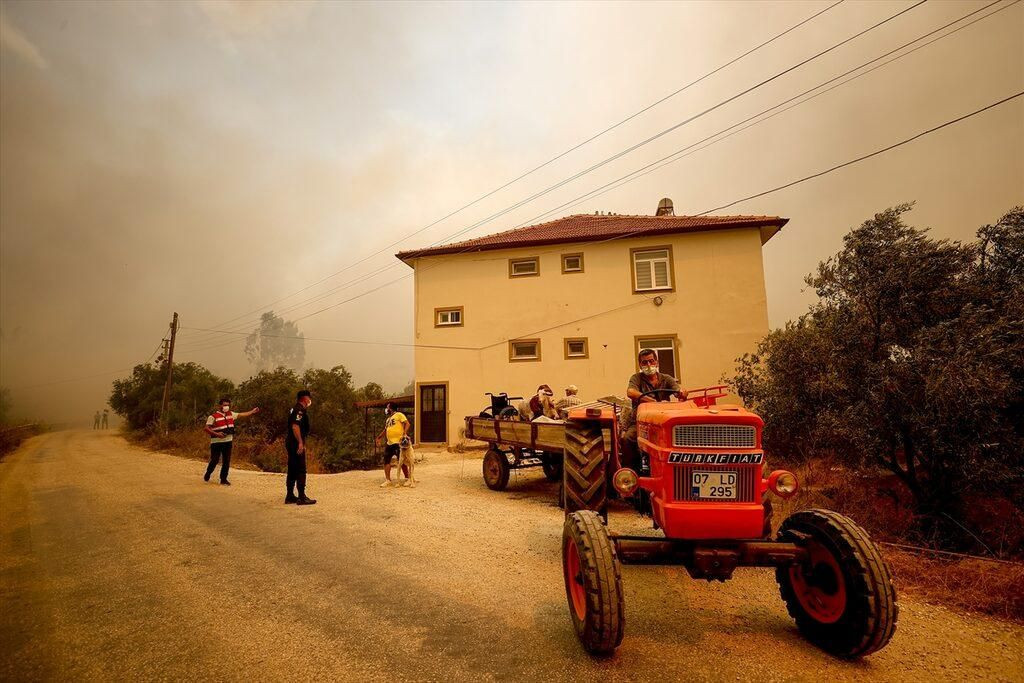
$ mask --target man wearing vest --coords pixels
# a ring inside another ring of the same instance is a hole
[[[244,413],[235,413],[231,411],[231,400],[227,397],[220,399],[220,409],[214,412],[207,418],[205,430],[210,435],[210,443],[211,457],[204,478],[205,482],[209,480],[219,461],[221,461],[220,481],[222,485],[229,485],[228,476],[233,439],[235,431],[235,421],[240,418],[247,417],[259,412],[258,407]]]
[[[312,402],[311,393],[307,390],[302,390],[297,393],[297,403],[289,410],[285,443],[287,454],[287,474],[286,479],[287,493],[284,504],[311,505],[317,503],[315,499],[308,498],[305,493],[306,475],[306,440],[309,430],[308,410]],[[298,489],[297,498],[294,492],[296,485]]]

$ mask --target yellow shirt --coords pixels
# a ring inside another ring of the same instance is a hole
[[[386,419],[386,436],[388,444],[396,444],[400,442],[405,433],[404,425],[409,423],[407,419],[401,412],[394,412]]]

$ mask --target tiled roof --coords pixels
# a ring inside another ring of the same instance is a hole
[[[768,228],[762,234],[762,242],[766,241],[790,220],[775,216],[695,216],[605,215],[578,214],[531,226],[524,227],[469,240],[415,250],[406,250],[395,255],[402,260],[425,256],[537,246],[564,243],[587,242],[735,228]]]

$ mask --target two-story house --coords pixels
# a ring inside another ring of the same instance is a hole
[[[734,367],[734,359],[751,350],[769,330],[761,248],[789,219],[771,216],[674,216],[670,200],[661,200],[657,216],[576,215],[471,240],[396,254],[415,271],[415,440],[424,443],[457,443],[463,439],[464,419],[490,404],[485,392],[505,392],[517,396],[531,396],[540,384],[550,384],[558,398],[568,384],[576,384],[584,401],[608,395],[624,396],[628,377],[637,370],[637,350],[646,346],[659,349],[662,371],[678,376],[685,388],[715,384]]]

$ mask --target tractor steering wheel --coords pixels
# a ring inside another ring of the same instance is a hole
[[[654,394],[666,394],[666,401],[673,395],[677,395],[682,390],[677,390],[661,388],[657,388],[642,393],[638,400],[638,402],[646,396]],[[660,401],[664,400],[659,397],[655,400]]]

